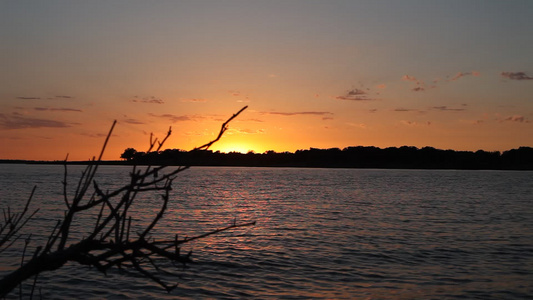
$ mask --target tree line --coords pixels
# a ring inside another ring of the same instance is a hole
[[[419,148],[411,146],[381,148],[370,146],[357,146],[355,147],[321,149],[315,148],[293,152],[283,152],[267,151],[263,153],[256,153],[252,151],[245,153],[234,152],[226,153],[209,150],[194,150],[188,151],[177,149],[169,149],[161,151],[145,152],[139,152],[132,148],[127,148],[120,157],[131,164],[151,164],[205,166],[235,166],[258,167],[306,167],[329,168],[379,168],[402,169],[483,169],[506,170],[533,170],[533,147],[522,147],[502,152],[497,151],[491,152],[480,150],[474,152],[470,151],[443,150],[430,147]]]

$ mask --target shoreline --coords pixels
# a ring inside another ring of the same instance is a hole
[[[278,153],[273,151],[262,153],[249,152],[245,154],[238,152],[222,153],[218,151],[206,150],[198,150],[186,151],[178,149],[171,149],[155,152],[138,152],[132,148],[127,148],[121,156],[122,160],[105,160],[98,162],[93,160],[75,161],[56,160],[54,161],[11,159],[0,159],[0,163],[9,164],[33,164],[88,165],[97,163],[101,165],[177,166],[272,167],[299,168],[346,168],[369,169],[417,169],[470,170],[533,170],[533,147],[521,147],[502,152],[490,152],[479,150],[475,152],[466,151],[443,150],[430,147],[418,148],[409,146],[382,148],[357,146],[357,147],[318,149],[299,150],[293,153],[289,152]]]
[[[270,165],[266,164],[257,165],[241,164],[236,163],[234,164],[168,164],[169,167],[185,166],[196,167],[233,167],[237,168],[241,167],[252,168],[298,168],[347,169],[380,169],[384,170],[388,169],[393,170],[450,170],[495,171],[533,171],[533,168],[466,168],[440,167],[400,166],[368,166],[360,167],[337,165],[322,165],[318,166],[310,165],[288,164],[279,165],[277,164]],[[44,161],[22,160],[0,160],[0,164],[13,164],[36,165],[87,165],[96,164],[96,161]],[[100,161],[98,165],[117,166],[150,166],[159,166],[162,164],[135,163],[124,161]]]

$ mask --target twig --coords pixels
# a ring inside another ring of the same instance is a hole
[[[190,238],[186,236],[180,240],[176,234],[172,240],[156,241],[149,235],[166,213],[173,181],[177,175],[191,166],[182,166],[168,171],[166,165],[156,167],[148,166],[141,172],[134,164],[129,183],[110,192],[104,192],[97,183],[94,178],[116,123],[115,120],[106,138],[99,156],[90,163],[81,174],[74,194],[69,201],[67,193],[67,170],[66,163],[68,156],[65,160],[65,169],[63,181],[63,194],[66,210],[63,220],[59,220],[51,232],[45,245],[37,247],[32,258],[26,261],[24,251],[20,268],[0,279],[0,298],[5,296],[23,281],[35,275],[31,295],[33,295],[38,273],[46,271],[56,270],[69,261],[91,266],[104,273],[111,267],[129,267],[160,285],[169,292],[178,285],[168,285],[158,275],[165,270],[159,267],[154,258],[159,257],[184,264],[190,262],[191,251],[186,255],[180,255],[180,245],[224,231],[235,228],[254,225],[255,222],[237,224],[235,218],[231,225]],[[160,193],[161,198],[159,211],[140,231],[137,237],[130,237],[130,231],[134,229],[129,211],[139,196],[148,192]],[[8,240],[15,235],[37,211],[27,216],[28,208],[35,189],[34,188],[23,211],[19,214],[11,212],[9,207],[4,212],[4,224],[0,224],[0,253]],[[96,215],[94,226],[87,236],[67,246],[72,240],[70,229],[79,212],[93,212],[93,207]],[[213,140],[192,150],[205,150],[220,139],[227,129],[229,123],[248,107],[245,106],[223,123],[217,137]],[[149,151],[157,145],[156,151],[160,151],[172,132],[171,127],[160,142],[151,133]],[[93,186],[93,192],[89,194],[88,189]]]
[[[209,147],[220,139],[227,129],[227,124],[233,120],[235,118],[243,111],[247,108],[248,108],[248,106],[244,106],[244,107],[232,116],[225,122],[222,125],[218,135],[215,139],[199,147],[194,148],[193,151],[198,150],[207,150]]]

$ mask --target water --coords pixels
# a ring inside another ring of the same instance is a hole
[[[166,266],[181,277],[165,275],[166,280],[179,283],[179,287],[170,294],[137,274],[120,271],[110,272],[106,278],[95,270],[71,264],[57,271],[43,274],[37,280],[44,298],[62,299],[75,298],[142,298],[291,299],[309,298],[320,299],[522,299],[533,296],[533,172],[476,171],[248,168],[192,168],[176,181],[168,210],[155,235],[173,237],[174,233],[191,236],[230,224],[235,219],[243,222],[255,220],[257,225],[224,233],[198,241],[185,248],[192,251],[195,262],[187,267]],[[45,235],[63,211],[62,191],[63,167],[38,165],[0,165],[0,204],[16,206],[24,202],[34,184],[39,185],[33,205],[42,208],[29,231]],[[126,182],[129,167],[105,166],[100,169],[99,183],[109,189]],[[149,196],[138,212],[138,220],[150,220],[157,197]],[[69,167],[69,181],[74,182],[82,167]],[[83,224],[76,229],[81,234],[86,230]]]

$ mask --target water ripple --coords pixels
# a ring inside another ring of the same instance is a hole
[[[194,262],[187,267],[164,264],[165,268],[181,276],[164,275],[164,280],[180,283],[178,288],[169,295],[155,284],[134,273],[116,270],[104,277],[94,270],[71,264],[56,272],[44,273],[37,279],[44,298],[57,299],[85,298],[142,299],[165,298],[260,299],[522,299],[533,296],[533,208],[531,204],[532,172],[387,170],[228,168],[196,168],[176,182],[168,212],[154,234],[158,237],[176,234],[191,236],[230,224],[235,219],[242,221],[257,220],[255,227],[223,233],[188,245],[186,251],[192,250]],[[4,165],[0,172],[2,204],[21,205],[23,198],[29,194],[28,187],[36,183],[40,184],[35,201],[42,208],[31,229],[37,241],[44,238],[63,211],[61,195],[62,166]],[[120,174],[127,174],[128,168],[103,166],[100,179],[108,189],[120,185]],[[137,212],[139,220],[146,222],[157,210],[157,197],[149,197]],[[13,249],[0,259],[3,273],[19,264],[19,252]],[[78,220],[74,233],[82,236],[94,218],[88,215]],[[70,174],[80,174],[75,166]]]

